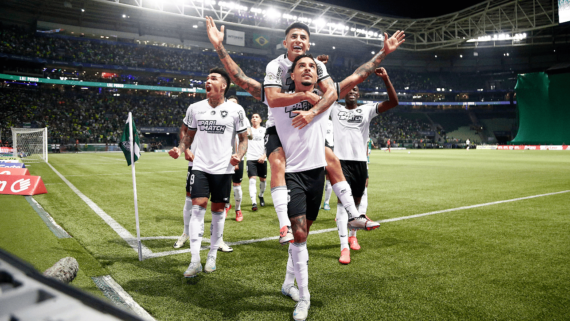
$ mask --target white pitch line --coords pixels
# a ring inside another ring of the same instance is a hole
[[[122,175],[131,175],[131,173],[113,173],[111,174],[83,174],[71,175],[67,175],[67,177],[90,176],[96,176],[115,175],[113,176]],[[137,174],[143,174],[162,173],[166,173],[175,172],[177,173],[186,172],[186,170],[178,170],[174,171],[165,171],[145,172],[137,172]]]
[[[46,163],[69,187],[73,191],[99,216],[122,238],[138,253],[138,246],[136,238],[127,230],[105,212],[96,204],[90,199],[81,192],[49,163]],[[142,244],[142,249],[143,257],[149,256],[153,252]]]
[[[111,276],[107,275],[100,278],[123,300],[124,304],[128,306],[132,311],[140,317],[145,320],[150,320],[154,321],[155,319],[134,300],[115,280]]]
[[[570,192],[570,190],[563,191],[543,194],[512,199],[479,204],[443,210],[435,211],[419,214],[388,219],[377,221],[379,223],[385,223],[392,222],[414,218],[438,214],[475,208],[511,202],[536,198],[566,193]],[[253,239],[234,242],[226,242],[229,246],[238,245],[243,245],[267,241],[276,240],[280,237],[275,236],[273,237],[269,237],[258,239]],[[158,257],[191,252],[188,248],[187,250],[183,250],[151,253],[150,257]],[[327,229],[323,229],[314,231],[310,231],[310,235],[318,234],[337,231],[337,228],[331,228]],[[177,237],[163,237],[166,238],[173,239]],[[202,247],[203,250],[208,248]],[[161,237],[153,237],[157,239]]]

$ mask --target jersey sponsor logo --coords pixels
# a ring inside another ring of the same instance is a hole
[[[340,120],[345,120],[349,123],[362,123],[363,121],[363,116],[361,115],[355,115],[351,112],[345,111],[340,111],[338,114],[339,121]]]
[[[218,125],[216,124],[216,120],[199,120],[198,122],[198,126],[200,130],[201,131],[205,131],[210,134],[224,134],[226,127],[226,125]]]
[[[215,115],[217,113],[215,111],[211,111],[211,115]]]
[[[293,111],[302,110],[302,111],[306,111],[312,108],[314,106],[307,101],[303,101],[287,107],[285,109],[286,114],[287,113],[289,113],[289,118],[293,118],[297,116],[297,114],[293,113]]]

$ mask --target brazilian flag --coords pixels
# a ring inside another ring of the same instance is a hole
[[[253,33],[253,44],[255,48],[259,48],[264,49],[269,47],[270,40],[270,36],[265,34],[261,34]]]

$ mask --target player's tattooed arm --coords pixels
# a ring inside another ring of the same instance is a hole
[[[246,76],[240,67],[231,58],[222,44],[224,36],[224,26],[221,26],[220,30],[218,30],[212,17],[206,17],[207,27],[207,34],[217,53],[232,81],[245,90],[258,100],[261,100],[261,84],[255,80]]]
[[[247,131],[239,134],[238,135],[239,142],[238,145],[237,153],[240,159],[241,160],[247,151],[248,146],[248,142]]]
[[[180,144],[182,148],[180,149],[183,150],[187,147],[189,147],[191,146],[196,134],[196,129],[191,129],[189,127],[184,138],[184,141]]]
[[[344,98],[349,91],[355,86],[361,83],[369,77],[386,57],[389,54],[397,49],[405,40],[405,36],[404,31],[397,30],[389,39],[387,34],[384,32],[385,41],[383,49],[379,52],[369,61],[357,68],[353,74],[343,80],[340,84],[340,91],[339,98]]]
[[[376,75],[382,78],[384,82],[386,87],[389,100],[381,102],[377,106],[377,110],[378,114],[382,113],[388,110],[397,106],[399,102],[396,92],[389,78],[388,74],[385,69],[382,67],[375,70]]]

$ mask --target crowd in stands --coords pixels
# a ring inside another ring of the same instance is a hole
[[[15,26],[3,27],[0,37],[0,52],[17,55],[62,61],[77,62],[145,68],[152,68],[176,71],[188,71],[206,73],[213,66],[221,66],[218,56],[213,52],[204,52],[200,50],[177,49],[148,45],[139,45],[79,38],[66,38],[42,34],[36,34]],[[246,57],[235,56],[234,58],[237,64],[243,66],[250,77],[259,78],[263,77],[266,58]]]
[[[0,52],[25,56],[73,62],[80,62],[131,67],[166,69],[166,70],[198,72],[204,74],[213,66],[221,66],[218,56],[212,51],[179,49],[148,45],[138,45],[126,43],[71,37],[33,33],[22,28],[13,26],[5,26],[0,32]],[[490,82],[498,89],[513,90],[517,78],[511,75],[494,76],[490,75],[483,76],[473,73],[466,74],[450,73],[418,73],[399,68],[387,70],[392,82],[397,90],[433,90],[440,88],[459,90],[474,90],[482,88],[489,89]],[[150,76],[136,76],[119,73],[119,76],[111,79],[104,79],[99,76],[79,74],[75,75],[81,80],[130,83],[166,86],[192,86],[190,80],[181,81],[170,78]],[[260,80],[263,79],[266,65],[270,59],[266,57],[231,55],[247,76]],[[341,80],[353,73],[355,68],[366,61],[355,62],[353,68],[330,63],[326,67],[333,78]],[[385,91],[384,81],[373,75],[359,86],[365,91]],[[47,70],[45,76],[60,77],[62,72]]]
[[[205,94],[192,97],[181,95],[175,98],[159,95],[134,93],[115,96],[111,93],[99,93],[95,91],[66,91],[45,88],[35,89],[7,87],[0,90],[0,103],[9,114],[0,123],[2,127],[2,137],[10,137],[10,127],[21,127],[25,124],[29,124],[33,127],[48,127],[48,136],[51,141],[65,143],[79,141],[79,143],[115,143],[120,139],[128,112],[132,111],[137,127],[179,127],[189,105],[205,98]],[[370,136],[380,142],[384,142],[389,138],[393,140],[410,140],[423,137],[418,131],[430,130],[429,124],[403,118],[394,113],[389,112],[378,116],[371,123]],[[248,118],[254,113],[259,113],[264,121],[267,119],[267,107],[252,97],[239,96],[239,101],[246,111]]]

